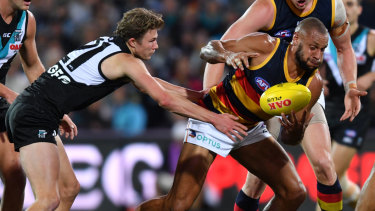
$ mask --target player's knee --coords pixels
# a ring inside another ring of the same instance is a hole
[[[61,187],[60,188],[60,196],[62,200],[69,200],[74,201],[74,200],[80,191],[80,184],[77,179],[75,179],[69,182],[70,183],[66,183]]]
[[[305,186],[302,184],[300,184],[296,189],[290,196],[290,198],[296,202],[296,203],[301,204],[302,204],[305,199],[306,199],[307,193]]]
[[[282,199],[283,200],[288,202],[289,203],[298,204],[302,204],[305,199],[307,195],[306,189],[302,182],[299,182],[298,185],[296,185],[285,190],[278,194]]]

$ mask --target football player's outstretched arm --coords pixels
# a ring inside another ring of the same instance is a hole
[[[257,0],[249,7],[241,17],[230,26],[221,39],[222,40],[234,39],[238,39],[251,33],[256,32],[262,30],[266,30],[272,27],[275,19],[276,13],[273,0]],[[204,89],[211,88],[219,83],[224,71],[224,64],[219,63],[213,64],[207,63],[204,74],[203,85]]]

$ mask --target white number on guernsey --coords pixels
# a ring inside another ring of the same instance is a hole
[[[47,70],[47,73],[51,75],[53,77],[54,77],[58,78],[61,82],[65,84],[69,84],[71,82],[70,78],[66,75],[64,73],[59,67],[58,65],[55,65],[51,67]]]

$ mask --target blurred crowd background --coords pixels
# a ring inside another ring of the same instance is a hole
[[[229,26],[241,16],[254,0],[116,0],[45,0],[41,1],[33,0],[30,9],[33,13],[37,21],[37,29],[36,42],[39,55],[46,69],[53,65],[68,52],[100,36],[110,36],[125,11],[137,7],[144,7],[163,14],[165,26],[159,33],[159,48],[153,56],[151,60],[146,63],[151,74],[174,84],[197,90],[202,89],[202,81],[205,64],[199,57],[200,48],[213,39],[219,39]],[[110,133],[115,129],[121,136],[130,138],[148,134],[158,135],[154,131],[170,131],[173,140],[181,141],[184,134],[186,119],[170,113],[159,107],[150,97],[141,93],[130,84],[119,89],[109,96],[91,106],[87,109],[69,114],[77,125],[80,131],[96,132],[105,130]],[[7,85],[14,90],[21,92],[28,84],[20,63],[19,58],[16,58],[7,77]],[[375,0],[363,0],[363,12],[359,22],[375,29]],[[167,183],[162,191],[167,191],[172,180],[171,175],[160,178],[162,184]],[[371,125],[375,129],[375,120]],[[375,100],[375,96],[371,97]]]
[[[202,89],[202,80],[205,63],[199,58],[199,49],[212,39],[219,39],[228,27],[241,16],[254,0],[166,0],[109,0],[105,1],[97,0],[46,0],[42,1],[33,1],[30,8],[37,20],[37,30],[36,41],[39,54],[43,64],[47,68],[54,64],[66,53],[100,36],[111,35],[122,15],[125,11],[137,7],[144,7],[162,13],[165,21],[165,26],[159,33],[159,48],[147,64],[151,74],[175,84],[197,90]],[[120,131],[124,136],[132,137],[144,133],[147,129],[164,128],[171,128],[175,125],[185,125],[180,123],[185,119],[171,114],[158,107],[156,103],[147,96],[138,92],[133,86],[129,85],[118,90],[106,98],[92,105],[87,110],[71,113],[73,119],[79,128],[92,130],[113,129]],[[20,92],[28,84],[18,58],[17,65],[13,65],[7,80],[7,85]],[[375,1],[371,0],[363,1],[364,10],[360,22],[375,29],[375,12]]]

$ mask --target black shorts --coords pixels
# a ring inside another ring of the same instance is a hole
[[[363,145],[364,139],[371,122],[371,116],[368,109],[362,109],[352,122],[346,120],[341,122],[340,119],[344,112],[343,108],[339,109],[335,106],[328,103],[325,110],[331,136],[331,138],[340,144],[348,146],[360,150]]]
[[[59,121],[46,111],[49,111],[43,108],[42,106],[38,105],[21,102],[17,98],[14,103],[10,106],[6,116],[5,122],[9,139],[13,143],[16,151],[19,151],[20,148],[24,146],[39,142],[47,142],[56,144],[55,137],[57,134]]]
[[[5,123],[5,119],[6,113],[10,105],[4,98],[0,98],[0,133],[6,131]]]

